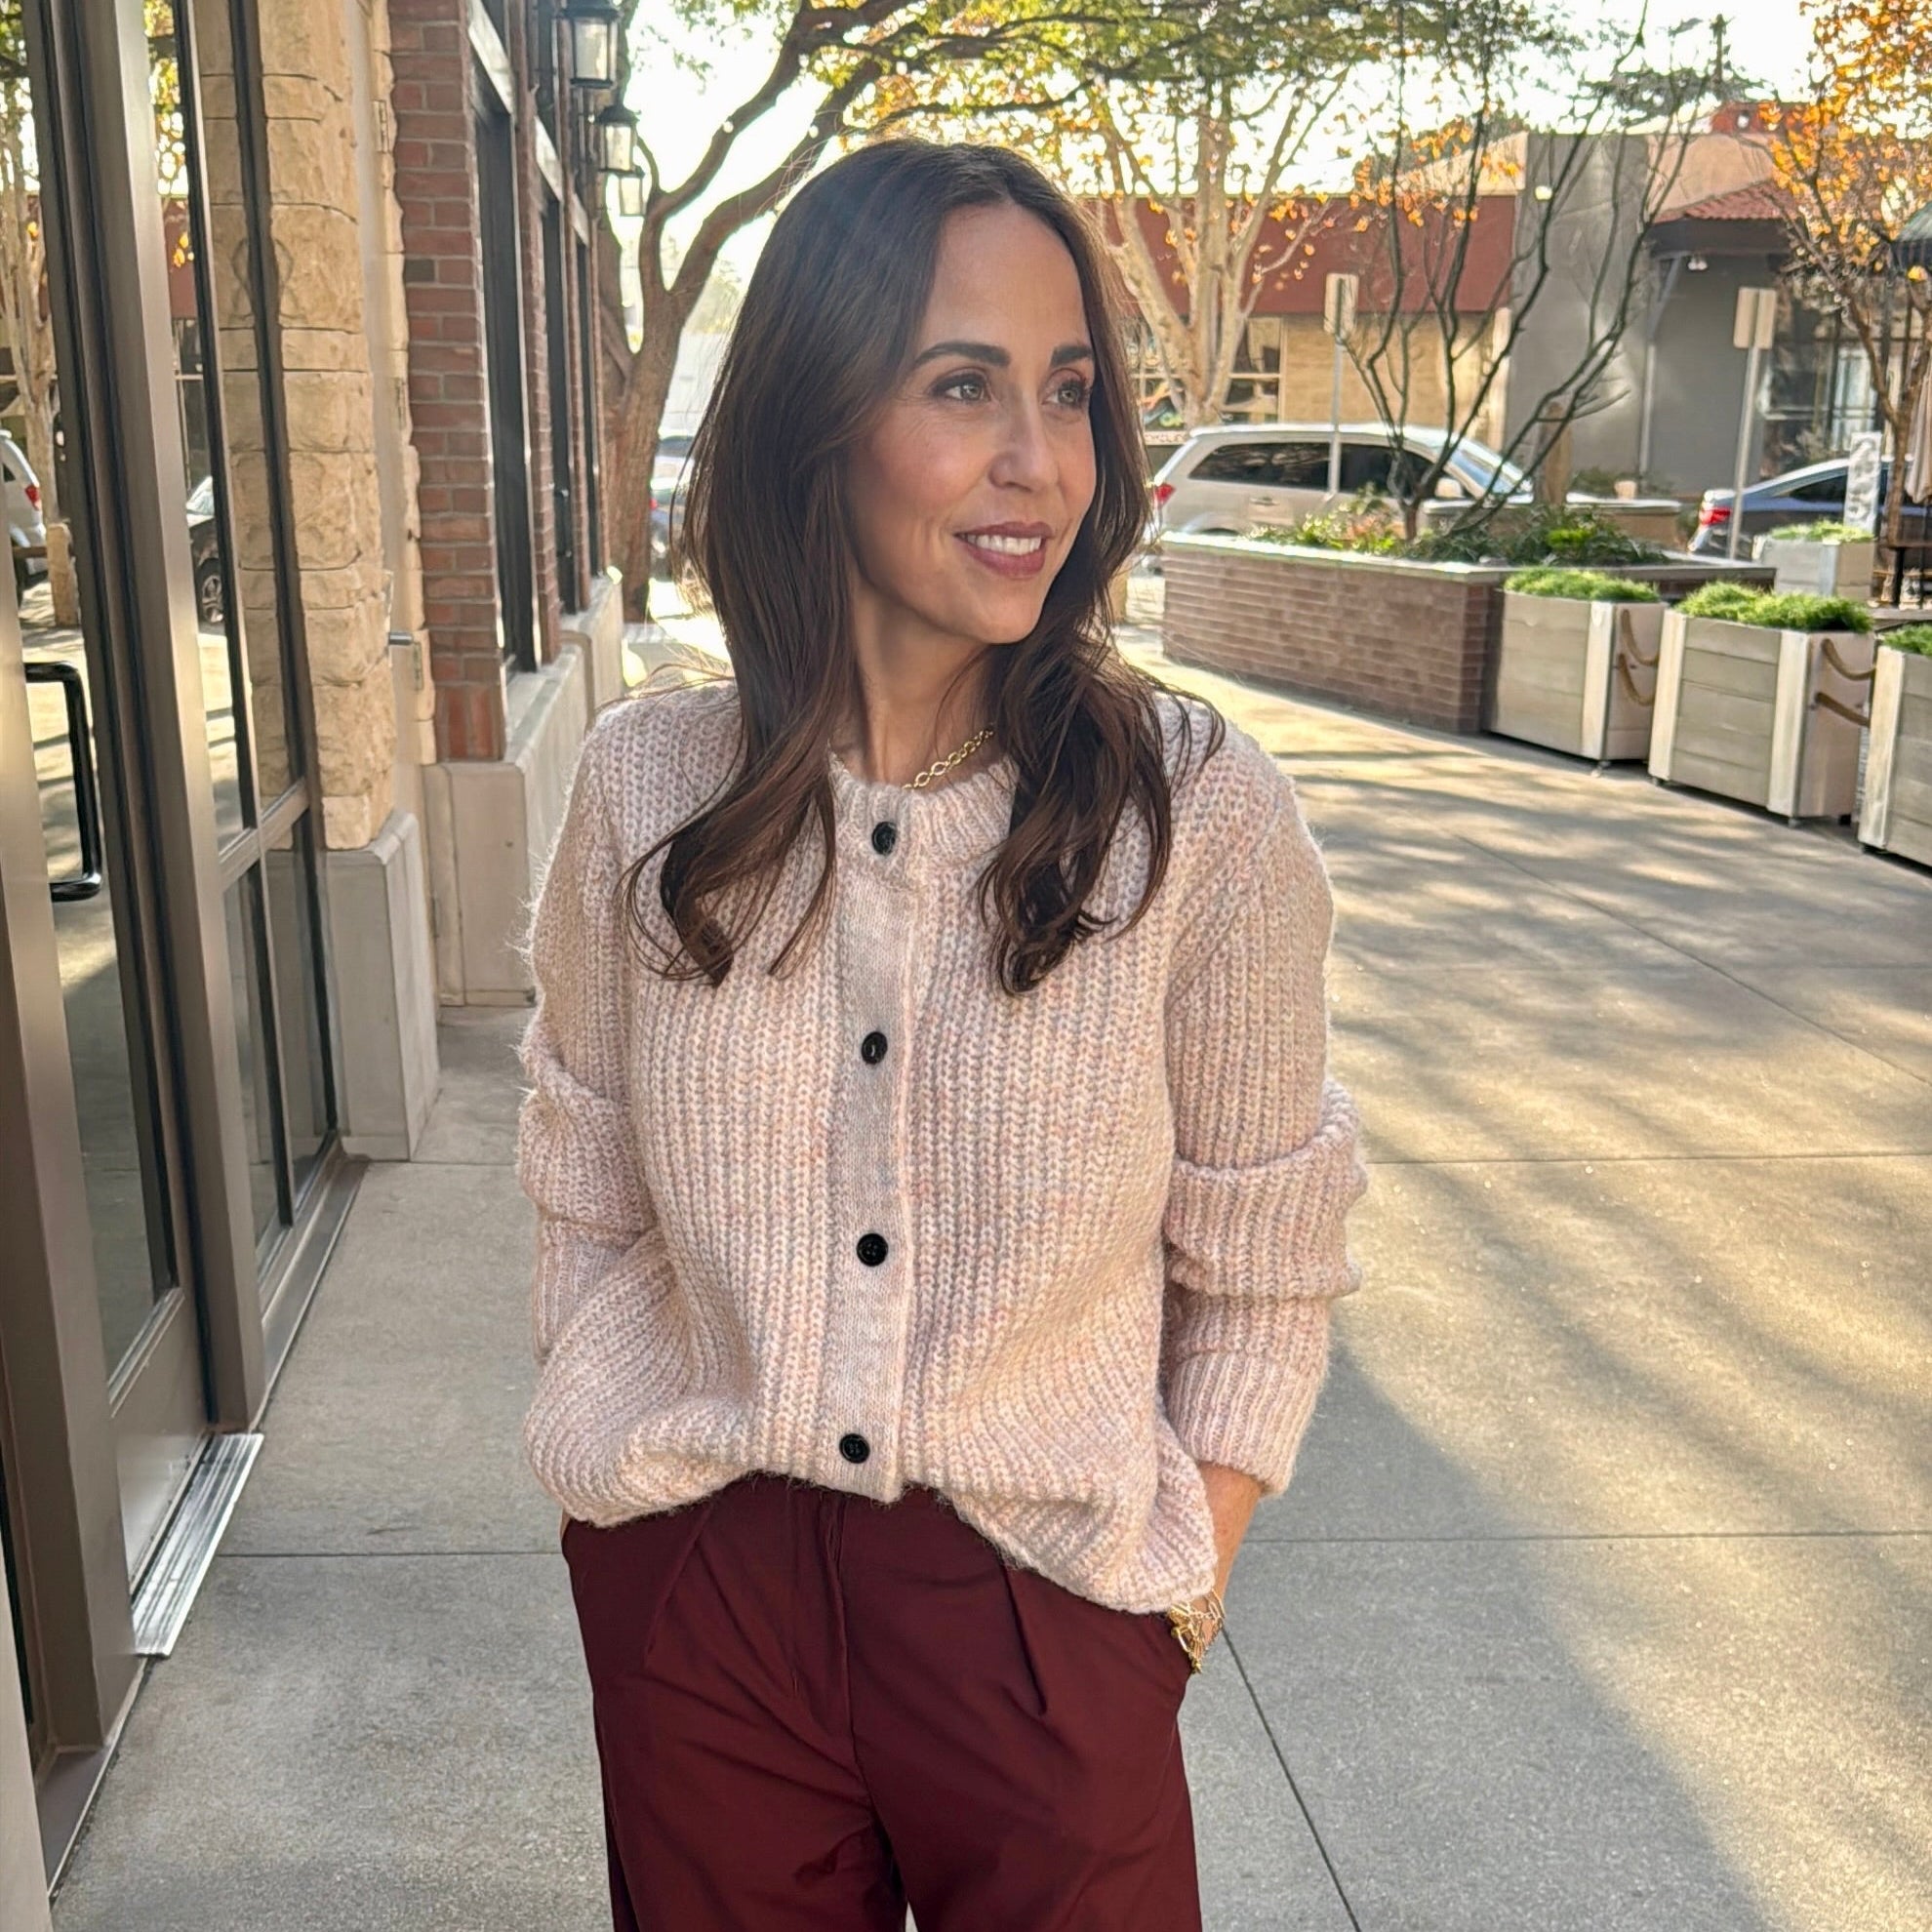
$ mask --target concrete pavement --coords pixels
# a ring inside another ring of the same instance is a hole
[[[1375,1185],[1354,1225],[1368,1285],[1339,1308],[1336,1365],[1289,1495],[1264,1508],[1234,1576],[1227,1644],[1184,1710],[1212,1932],[1903,1932],[1932,1923],[1932,1546],[1926,1539],[1932,1361],[1932,877],[1861,852],[1843,827],[1803,828],[1508,744],[1404,731],[1169,667],[1258,734],[1295,773],[1337,886],[1336,1060],[1366,1116]],[[509,1172],[518,1014],[458,1013],[444,1026],[445,1087],[423,1159],[371,1171],[267,1420],[267,1446],[176,1655],[153,1670],[54,1914],[59,1932],[402,1931],[588,1932],[607,1922],[589,1717],[551,1509],[521,1470],[530,1219]]]

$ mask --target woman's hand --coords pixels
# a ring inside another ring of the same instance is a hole
[[[1216,1588],[1225,1597],[1237,1550],[1245,1537],[1262,1491],[1259,1481],[1245,1472],[1210,1462],[1199,1465],[1215,1528],[1218,1560]]]

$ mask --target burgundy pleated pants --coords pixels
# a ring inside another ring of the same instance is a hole
[[[752,1474],[689,1507],[604,1530],[571,1520],[562,1535],[592,1689],[616,1932],[902,1932],[908,1899],[919,1932],[1200,1932],[1192,1824],[1177,1720],[1190,1670],[1161,1614],[1113,1611],[1013,1565],[932,1491],[914,1488],[890,1507],[771,1474]]]

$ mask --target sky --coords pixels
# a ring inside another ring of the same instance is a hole
[[[633,75],[628,101],[640,115],[640,134],[651,145],[665,180],[681,180],[725,115],[756,89],[768,69],[772,43],[767,36],[731,37],[699,51],[708,71],[695,73],[650,26],[664,11],[645,0],[632,49]],[[1808,35],[1798,0],[1728,0],[1720,7],[1690,0],[1568,0],[1568,9],[1575,18],[1630,28],[1647,16],[1647,39],[1653,44],[1676,28],[1683,57],[1711,48],[1710,19],[1721,10],[1729,19],[1730,62],[1775,91],[1794,89],[1802,74]],[[801,91],[795,99],[783,102],[741,139],[714,194],[754,181],[776,164],[805,128],[811,96]],[[726,251],[726,259],[742,278],[751,271],[769,221],[743,230]],[[682,225],[685,236],[695,227],[696,217]],[[627,242],[632,223],[619,223]]]

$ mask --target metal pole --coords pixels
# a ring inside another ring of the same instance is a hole
[[[1340,493],[1342,446],[1341,419],[1345,349],[1344,339],[1338,332],[1334,339],[1331,406],[1331,437],[1329,457],[1328,495],[1332,498]]]
[[[1739,555],[1747,472],[1752,434],[1759,367],[1760,352],[1754,338],[1748,353],[1746,380],[1734,474],[1734,487],[1727,542],[1727,559],[1736,560]]]

